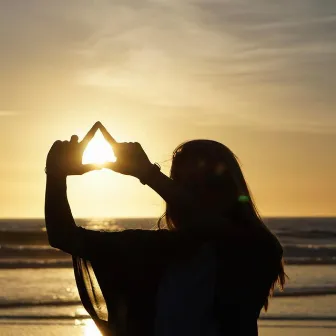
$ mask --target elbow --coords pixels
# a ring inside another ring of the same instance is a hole
[[[69,249],[69,244],[63,240],[62,241],[53,239],[49,239],[49,245],[53,248],[57,249],[63,252],[68,254],[72,254],[71,251],[70,247]]]
[[[56,231],[51,228],[53,227],[48,227],[47,225],[47,237],[49,245],[54,248],[60,249],[60,241],[59,236]]]
[[[61,235],[58,233],[53,232],[53,234],[48,233],[48,241],[50,246],[54,248],[58,249],[66,253],[70,253],[71,254],[73,242],[75,236],[73,231],[69,230],[66,234]]]
[[[50,237],[48,237],[48,241],[50,246],[54,248],[62,250],[62,246],[61,242],[57,239]]]
[[[58,232],[53,232],[55,231],[50,232],[50,230],[47,231],[48,237],[48,242],[51,247],[62,250],[64,249],[66,242],[66,238]]]

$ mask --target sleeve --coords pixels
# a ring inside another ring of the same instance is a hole
[[[150,262],[159,259],[164,259],[169,258],[177,252],[179,245],[182,249],[184,245],[182,237],[174,232],[166,230],[127,230],[115,232],[109,232],[89,230],[78,226],[73,237],[73,244],[67,248],[66,252],[74,256],[83,258],[90,261],[105,258],[111,260],[117,259],[121,261],[128,262],[132,260],[132,264],[146,259]]]
[[[110,335],[124,334],[125,321],[132,319],[131,315],[132,299],[149,287],[154,288],[166,264],[170,262],[175,256],[179,256],[180,247],[186,248],[188,244],[184,244],[184,238],[180,235],[167,230],[126,230],[118,232],[106,232],[87,230],[78,226],[76,239],[73,239],[74,243],[67,252],[73,255],[74,274],[82,303],[85,308],[103,334]],[[125,311],[125,307],[127,314],[120,316],[120,310]],[[122,332],[119,333],[121,327]]]

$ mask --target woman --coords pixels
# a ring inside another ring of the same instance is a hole
[[[195,140],[184,143],[174,150],[170,178],[161,173],[159,167],[151,163],[139,143],[117,143],[99,121],[92,128],[81,143],[75,135],[70,142],[55,141],[48,155],[46,168],[47,178],[45,212],[46,224],[50,245],[72,255],[77,283],[82,303],[104,335],[160,336],[165,335],[258,335],[257,320],[263,307],[267,310],[269,297],[277,283],[283,288],[285,281],[281,244],[263,223],[257,212],[235,155],[225,145],[209,140]],[[77,226],[72,216],[66,193],[66,177],[70,175],[80,175],[98,167],[94,165],[82,165],[82,153],[99,127],[112,146],[117,159],[116,163],[110,163],[104,166],[122,174],[134,176],[157,192],[166,202],[165,218],[168,228],[159,230],[126,230],[119,232],[103,232],[88,230]]]

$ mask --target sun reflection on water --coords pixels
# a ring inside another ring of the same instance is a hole
[[[102,336],[100,332],[96,326],[93,320],[88,320],[84,322],[86,323],[85,324],[83,332],[83,336]]]

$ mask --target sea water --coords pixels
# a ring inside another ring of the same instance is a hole
[[[74,278],[70,256],[50,247],[47,240],[43,219],[12,220],[0,220],[0,323],[6,323],[10,321],[21,321],[39,323],[81,323],[89,317],[81,305]],[[286,271],[289,277],[288,283],[283,293],[276,291],[275,296],[271,301],[268,313],[262,313],[261,320],[276,321],[292,320],[301,321],[305,320],[316,321],[336,321],[336,218],[265,218],[265,222],[278,237],[284,247],[285,259],[287,264]],[[134,228],[151,229],[155,226],[156,219],[78,219],[77,224],[95,230],[118,230]]]

